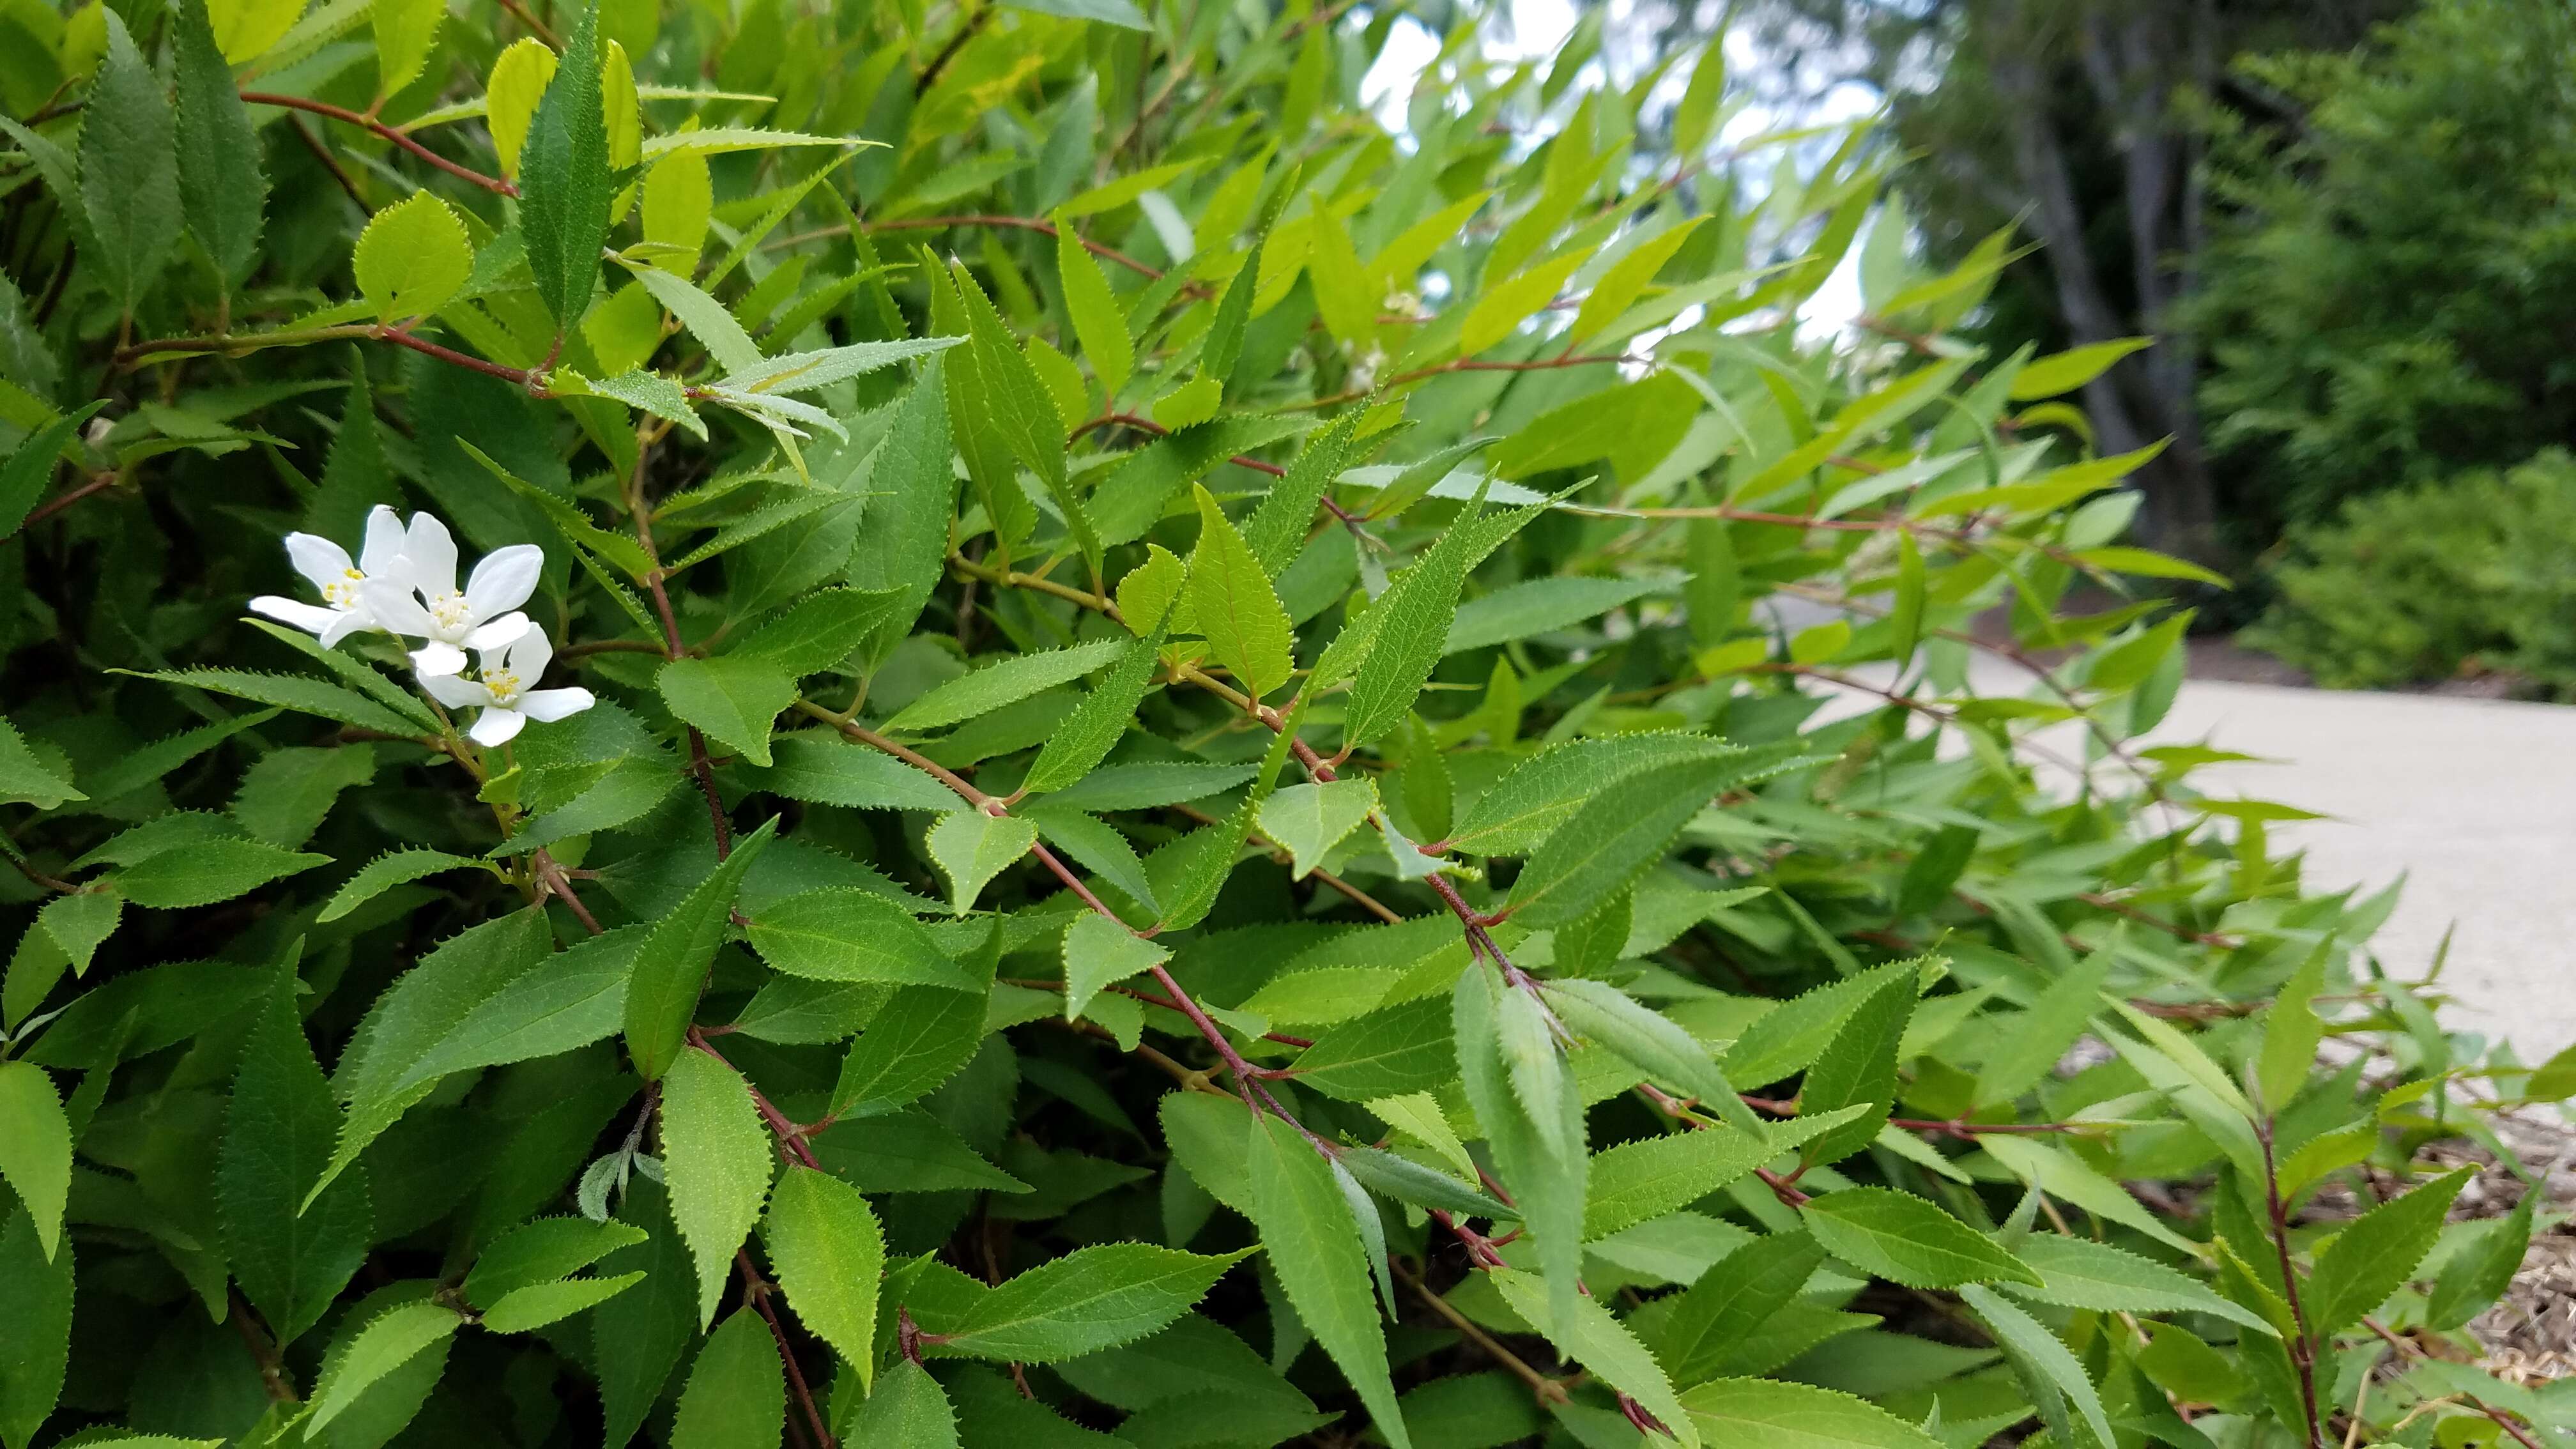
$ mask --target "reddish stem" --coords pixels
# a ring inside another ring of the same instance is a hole
[[[246,103],[306,111],[370,131],[427,163],[458,178],[501,195],[515,197],[520,194],[515,185],[506,179],[492,177],[446,159],[401,131],[374,118],[317,100],[266,92],[243,91],[240,98]]]

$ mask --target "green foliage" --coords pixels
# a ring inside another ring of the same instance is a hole
[[[2362,955],[2387,902],[2312,892],[2261,838],[2268,804],[2204,798],[2194,752],[2135,748],[2170,699],[2183,621],[2151,603],[2073,610],[2078,585],[2190,574],[2123,541],[2122,482],[2153,450],[2092,457],[2007,415],[2086,384],[2121,348],[1997,360],[1957,334],[1995,262],[1943,272],[1877,237],[1862,260],[1925,345],[1850,355],[1794,326],[1889,179],[1869,144],[1710,152],[1733,102],[1716,47],[1631,90],[1597,82],[1591,31],[1545,66],[1486,66],[1474,12],[1410,107],[1358,105],[1394,15],[1129,5],[556,7],[541,34],[518,7],[180,5],[1,12],[0,521],[0,1443],[768,1445],[1640,1443],[1918,1448],[2046,1427],[2055,1443],[2180,1431],[2295,1437],[2398,1328],[2446,1336],[2393,1443],[2566,1410],[2457,1368],[2461,1327],[2502,1293],[2537,1213],[2445,1227],[2458,1184],[2416,1164],[2496,1099],[2576,1088],[2576,1072],[2462,1055],[2421,994]],[[1971,624],[2009,602],[2015,658],[2064,660],[2017,699],[1967,689]],[[2100,746],[2080,794],[2043,787],[2021,736],[2078,720]],[[2426,1180],[2337,1232],[2324,1184]],[[1792,596],[1834,612],[1781,640],[1773,606]],[[1640,160],[1667,132],[1695,154],[1677,178]],[[2312,1071],[2329,1032],[2372,1070]],[[1856,679],[1870,712],[1816,707]]]

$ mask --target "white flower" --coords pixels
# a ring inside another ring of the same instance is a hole
[[[284,543],[294,568],[316,586],[324,602],[318,606],[271,594],[255,597],[248,604],[253,611],[317,635],[325,646],[335,645],[352,633],[383,630],[362,596],[362,586],[371,578],[400,579],[406,536],[395,510],[379,505],[369,514],[359,560],[354,564],[345,549],[327,539],[301,531],[287,534]]]
[[[590,691],[582,688],[533,689],[551,658],[552,646],[541,627],[530,624],[501,646],[475,646],[482,657],[476,679],[456,674],[422,674],[420,683],[427,692],[448,708],[481,707],[467,734],[478,743],[493,748],[512,740],[530,719],[551,723],[588,708],[596,701]]]
[[[402,552],[404,561],[396,577],[368,580],[360,585],[360,597],[380,627],[427,642],[410,656],[423,677],[457,675],[466,665],[464,650],[495,651],[532,627],[525,614],[514,612],[532,593],[543,565],[543,551],[531,543],[500,548],[479,561],[461,592],[456,585],[457,549],[445,525],[425,512],[413,516]]]

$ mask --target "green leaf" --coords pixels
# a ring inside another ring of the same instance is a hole
[[[1294,878],[1302,879],[1322,863],[1325,856],[1378,808],[1376,783],[1365,776],[1283,787],[1264,801],[1256,817],[1263,833],[1292,853]]]
[[[1704,1045],[1677,1024],[1604,982],[1569,979],[1547,982],[1543,988],[1548,1003],[1570,1030],[1607,1048],[1646,1073],[1697,1099],[1742,1134],[1760,1136],[1764,1129],[1743,1105]]]
[[[1115,919],[1094,913],[1079,915],[1066,932],[1063,945],[1066,1020],[1080,1017],[1103,988],[1144,972],[1170,959],[1169,949],[1141,937]]]
[[[1140,1243],[1122,1242],[1085,1247],[1014,1276],[977,1300],[948,1335],[947,1350],[972,1356],[1027,1363],[1052,1363],[1128,1342],[1164,1327],[1195,1304],[1225,1271],[1253,1250],[1208,1256]]]
[[[1083,356],[1089,361],[1107,396],[1115,399],[1134,370],[1134,347],[1126,320],[1100,266],[1082,244],[1068,217],[1057,217],[1057,266],[1065,305]]]
[[[759,779],[761,788],[794,799],[815,803],[874,809],[902,809],[947,812],[964,808],[963,799],[923,772],[859,744],[843,742],[818,733],[792,734],[774,742],[774,767]]]
[[[573,15],[560,59],[536,109],[520,156],[521,226],[527,259],[539,294],[559,331],[573,326],[587,310],[598,280],[601,248],[607,234],[613,189],[605,121],[597,4],[594,0]]]
[[[2021,1261],[2040,1275],[2043,1285],[2007,1284],[2005,1288],[2016,1296],[2060,1306],[2106,1312],[2200,1312],[2228,1318],[2258,1332],[2271,1336],[2271,1325],[2182,1272],[2112,1245],[2040,1232],[2021,1239],[2014,1250]]]
[[[1530,927],[1561,925],[1581,918],[1593,905],[1629,888],[1660,858],[1685,826],[1709,805],[1732,773],[1727,761],[1687,760],[1637,771],[1600,790],[1584,811],[1553,832],[1538,846],[1515,881],[1506,910],[1517,922]]]
[[[524,972],[480,1002],[394,1080],[397,1093],[421,1087],[450,1074],[568,1052],[618,1033],[636,960],[650,933],[645,926],[625,926],[584,940],[546,962],[543,969]]]
[[[1502,644],[1566,629],[1648,595],[1675,593],[1685,582],[1678,574],[1629,579],[1562,577],[1528,580],[1460,604],[1444,636],[1443,656]]]
[[[889,621],[897,601],[896,591],[828,588],[805,596],[782,614],[765,623],[733,651],[737,655],[760,658],[798,679],[839,666]]]
[[[1289,566],[1306,540],[1321,500],[1353,457],[1353,442],[1366,411],[1352,408],[1310,439],[1283,476],[1274,483],[1242,530],[1247,545],[1266,572],[1275,577]]]
[[[1128,653],[1128,641],[1105,639],[1056,650],[1017,655],[944,684],[920,696],[885,722],[889,731],[924,731],[967,721],[1090,673]]]
[[[74,1307],[74,1254],[68,1250],[48,1254],[25,1204],[12,1201],[0,1223],[0,1441],[13,1449],[26,1449],[55,1408],[65,1381]]]
[[[66,445],[87,421],[107,404],[98,399],[33,429],[0,467],[0,541],[16,533],[40,498]],[[16,792],[20,788],[10,782],[18,775],[10,763],[21,747],[14,732],[0,720],[0,791]],[[86,798],[76,792],[55,796],[42,808],[53,808],[64,799]]]
[[[1803,1079],[1798,1097],[1800,1116],[1822,1116],[1846,1107],[1863,1106],[1861,1115],[1811,1140],[1802,1152],[1802,1162],[1830,1164],[1862,1149],[1879,1134],[1895,1101],[1901,1044],[1917,998],[1916,982],[1900,972],[1882,981],[1846,1015]]]
[[[39,1247],[48,1264],[55,1259],[59,1246],[72,1169],[72,1129],[51,1079],[44,1069],[24,1061],[0,1062],[0,1175],[31,1219]]]
[[[1202,532],[1190,562],[1188,590],[1194,621],[1213,653],[1245,692],[1258,700],[1287,681],[1293,669],[1291,626],[1267,573],[1203,486],[1194,489]]]
[[[1730,1378],[1701,1383],[1679,1396],[1686,1413],[1709,1444],[1760,1446],[1764,1449],[1934,1449],[1943,1442],[1870,1402],[1847,1393],[1808,1384],[1756,1378]]]
[[[794,976],[827,981],[868,981],[975,989],[976,985],[910,912],[876,892],[856,887],[828,887],[796,894],[763,906],[745,932],[754,948],[772,968]]]
[[[657,690],[675,715],[739,752],[754,765],[770,765],[770,731],[777,715],[793,704],[797,695],[796,680],[777,664],[762,657],[736,653],[708,658],[682,658],[664,663],[656,673]]]
[[[2509,1289],[2530,1245],[2537,1194],[2526,1193],[2507,1216],[2460,1226],[2449,1230],[2467,1239],[2444,1262],[2428,1300],[2425,1320],[2435,1328],[2447,1330],[2463,1325],[2501,1298]]]
[[[940,1384],[917,1362],[897,1360],[878,1389],[867,1398],[842,1441],[852,1445],[884,1446],[888,1449],[959,1449],[954,1412]]]
[[[777,1277],[800,1321],[858,1370],[863,1388],[872,1382],[879,1284],[884,1262],[883,1237],[876,1218],[857,1189],[821,1172],[792,1165],[775,1188],[762,1231]]]
[[[2410,1278],[2437,1239],[2449,1207],[2474,1171],[2464,1168],[2418,1185],[2395,1199],[2373,1208],[2336,1234],[2317,1257],[2304,1295],[2308,1329],[2322,1341],[2357,1323]]]
[[[662,1398],[665,1382],[699,1328],[695,1290],[688,1249],[668,1216],[666,1188],[640,1172],[630,1179],[620,1210],[625,1220],[647,1231],[649,1240],[611,1254],[599,1265],[603,1273],[644,1272],[644,1281],[634,1290],[622,1293],[593,1312],[587,1319],[596,1347],[606,1443],[629,1443],[650,1409]]]
[[[1020,817],[990,815],[977,808],[943,814],[930,828],[927,838],[928,853],[950,881],[952,910],[962,916],[994,877],[1027,854],[1037,841],[1037,825]]]
[[[2010,1029],[1997,1031],[1977,1078],[1973,1103],[1981,1107],[2010,1101],[2044,1082],[2101,1008],[2101,994],[2113,962],[2111,952],[2103,951],[2086,957],[2051,984],[2026,1011],[2010,1019]]]
[[[1059,791],[1078,782],[1098,765],[1126,734],[1147,691],[1152,687],[1155,663],[1165,635],[1156,629],[1125,644],[1105,677],[1046,741],[1022,786],[1032,793]]]
[[[1367,1187],[1402,1202],[1490,1219],[1513,1218],[1513,1209],[1450,1176],[1406,1158],[1376,1148],[1347,1147],[1336,1160],[1348,1175]]]
[[[1465,579],[1479,561],[1541,510],[1529,508],[1499,515],[1470,514],[1451,526],[1418,564],[1401,574],[1362,619],[1376,637],[1363,658],[1345,665],[1357,671],[1345,716],[1345,741],[1355,744],[1372,741],[1403,724],[1445,649]],[[1315,688],[1328,686],[1339,671],[1318,660]]]
[[[381,322],[431,314],[446,306],[468,280],[474,262],[464,227],[446,203],[425,190],[375,214],[357,242],[353,262],[356,283]]]
[[[405,87],[424,67],[436,43],[445,8],[438,0],[373,0],[369,7],[378,64],[378,95],[389,96]]]
[[[1706,1377],[1736,1348],[1753,1340],[1772,1316],[1795,1300],[1825,1259],[1824,1249],[1807,1232],[1774,1233],[1741,1245],[1708,1269],[1679,1299],[1664,1325],[1659,1356],[1679,1382],[1695,1383]]]
[[[118,872],[111,880],[120,894],[140,906],[181,910],[232,899],[279,878],[329,863],[327,856],[291,851],[247,839],[217,837],[151,856]]]
[[[1085,20],[1136,31],[1150,31],[1151,26],[1143,11],[1130,0],[1002,0],[1012,8],[1075,20]]]
[[[692,1367],[671,1425],[671,1449],[776,1449],[784,1432],[787,1410],[786,1386],[779,1354],[759,1313],[746,1306],[737,1310],[709,1336]]]
[[[2312,999],[2323,989],[2326,948],[2320,945],[2278,989],[2266,1015],[2262,1047],[2254,1075],[2264,1102],[2276,1110],[2289,1105],[2315,1069],[2317,1052],[2325,1027],[2312,1006]]]
[[[489,1332],[504,1334],[526,1333],[591,1309],[643,1282],[642,1272],[607,1277],[585,1277],[522,1287],[503,1296],[481,1315],[480,1326]]]
[[[424,733],[416,724],[352,690],[304,676],[264,674],[223,668],[199,668],[138,674],[182,687],[201,689],[313,714],[358,728],[409,738]]]
[[[122,920],[124,898],[108,891],[86,891],[53,898],[38,910],[37,923],[67,959],[75,976],[85,975],[98,947],[108,939]]]
[[[1997,1341],[2018,1361],[2043,1378],[2048,1385],[2072,1400],[2095,1444],[2110,1445],[2116,1443],[2104,1405],[2081,1363],[2053,1333],[2022,1309],[1991,1290],[1972,1283],[1959,1289],[1962,1301],[1992,1330]]]
[[[293,977],[284,972],[244,1046],[225,1119],[214,1175],[217,1214],[234,1278],[282,1343],[293,1340],[318,1321],[361,1264],[371,1239],[372,1217],[364,1174],[343,1173],[306,1204],[333,1154],[341,1119],[294,1010]]]
[[[691,405],[688,390],[682,383],[660,374],[641,370],[630,370],[615,376],[585,381],[589,392],[619,401],[649,414],[676,423],[703,442],[708,435],[704,420]]]
[[[1064,517],[1071,538],[1097,575],[1101,549],[1079,500],[1070,489],[1067,476],[1065,424],[1056,411],[1043,382],[996,309],[961,261],[952,260],[951,269],[968,328],[969,346],[956,365],[971,366],[979,375],[989,412],[975,422],[995,435],[1009,453],[1041,480]]]
[[[1299,1318],[1349,1379],[1379,1430],[1398,1449],[1409,1449],[1410,1441],[1389,1374],[1386,1345],[1352,1207],[1336,1185],[1331,1164],[1290,1124],[1263,1114],[1247,1124],[1251,1214],[1263,1248]]]
[[[1489,966],[1475,961],[1458,977],[1452,1000],[1453,1034],[1463,1092],[1483,1129],[1501,1179],[1509,1183],[1548,1280],[1549,1312],[1532,1320],[1545,1329],[1571,1334],[1575,1318],[1576,1282],[1581,1266],[1587,1175],[1582,1114],[1570,1073],[1557,1072],[1554,1099],[1535,1105],[1552,1119],[1541,1126],[1513,1087],[1501,1046],[1502,992],[1512,991]],[[1554,1144],[1571,1144],[1571,1152],[1560,1152]]]
[[[160,81],[115,12],[105,14],[106,46],[89,91],[81,133],[79,157],[80,186],[89,236],[83,240],[84,260],[96,262],[113,301],[130,314],[158,280],[183,227],[178,168],[179,147],[174,119]]]
[[[1629,1396],[1661,1422],[1683,1446],[1699,1445],[1699,1429],[1674,1391],[1663,1369],[1626,1328],[1594,1297],[1577,1295],[1572,1316],[1559,1315],[1549,1339],[1598,1379]],[[1491,1280],[1515,1311],[1532,1323],[1546,1322],[1554,1293],[1537,1275],[1508,1268],[1490,1269]]]
[[[657,1080],[679,1054],[712,958],[725,937],[735,895],[743,875],[775,834],[776,818],[735,842],[731,854],[651,929],[637,955],[623,1013],[629,1056],[645,1080]]]
[[[377,761],[370,745],[359,743],[336,747],[288,747],[265,754],[245,772],[230,814],[254,838],[288,850],[301,846],[319,828],[342,792],[372,780]]]
[[[2084,345],[2029,362],[2016,373],[2006,395],[2011,402],[2031,402],[2079,390],[2128,356],[2154,345],[2154,337],[2132,337]]]
[[[1920,549],[1911,530],[1899,530],[1898,535],[1898,575],[1893,609],[1889,617],[1896,659],[1900,669],[1911,665],[1923,631],[1923,614],[1926,596],[1926,575]]]
[[[646,1241],[646,1231],[620,1221],[597,1222],[577,1217],[548,1217],[523,1224],[496,1239],[479,1254],[461,1289],[468,1303],[486,1307],[519,1290],[550,1283],[577,1272],[616,1250]]]
[[[1299,1083],[1340,1100],[1358,1102],[1436,1088],[1457,1075],[1459,1061],[1453,1048],[1451,1015],[1446,1002],[1435,994],[1369,1013],[1325,1030],[1295,1062]]]
[[[1768,1139],[1724,1128],[1675,1132],[1620,1144],[1593,1155],[1590,1165],[1583,1233],[1586,1241],[1595,1241],[1680,1208],[1750,1173],[1780,1151]]]
[[[1626,251],[1600,275],[1588,294],[1567,334],[1570,340],[1590,337],[1627,311],[1706,218],[1690,216]],[[1714,57],[1723,47],[1711,45],[1708,52]],[[1695,74],[1692,89],[1695,97],[1699,85]],[[1694,97],[1685,97],[1686,108]],[[1722,59],[1706,62],[1722,65]]]
[[[392,851],[369,862],[337,890],[315,918],[325,924],[343,918],[384,891],[409,882],[460,868],[491,869],[481,862],[435,850],[412,848]]]
[[[636,280],[690,332],[718,367],[728,373],[753,370],[765,363],[765,356],[735,319],[729,309],[683,277],[667,271],[644,269],[635,272]]]
[[[437,1302],[422,1300],[396,1304],[366,1321],[324,1372],[313,1393],[303,1424],[308,1437],[316,1434],[357,1403],[363,1392],[413,1359],[415,1355],[455,1334],[464,1322],[456,1312]]]
[[[228,287],[246,276],[257,254],[268,182],[260,167],[259,147],[252,123],[202,3],[184,3],[172,9],[173,73],[176,84],[176,174],[188,230],[194,234]],[[413,9],[428,7],[428,0],[410,0]]]
[[[986,993],[962,992],[943,987],[907,986],[892,995],[848,1053],[831,1096],[831,1116],[844,1117],[894,1110],[921,1097],[949,1079],[973,1057],[985,1035]]]
[[[1878,1187],[1856,1187],[1813,1198],[1800,1209],[1809,1230],[1829,1253],[1851,1266],[1908,1287],[1932,1289],[2006,1280],[2040,1287],[2039,1275],[1995,1242],[1924,1199]]]
[[[660,1116],[664,1166],[672,1218],[696,1262],[700,1326],[712,1322],[736,1253],[760,1217],[775,1160],[771,1136],[742,1077],[707,1052],[686,1049],[663,1078]]]

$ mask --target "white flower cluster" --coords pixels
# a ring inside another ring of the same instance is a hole
[[[337,543],[302,531],[286,535],[285,545],[294,567],[317,587],[323,601],[319,606],[268,594],[249,601],[254,611],[314,634],[328,647],[355,633],[382,632],[422,641],[410,654],[422,690],[448,708],[479,707],[469,737],[490,748],[513,739],[529,720],[552,722],[592,706],[593,694],[581,688],[534,689],[554,651],[543,630],[519,610],[537,584],[544,563],[541,548],[526,544],[507,546],[479,560],[461,590],[457,584],[458,550],[446,525],[427,513],[416,513],[407,528],[390,506],[372,510],[357,560]],[[473,676],[466,675],[467,649],[481,656]]]

